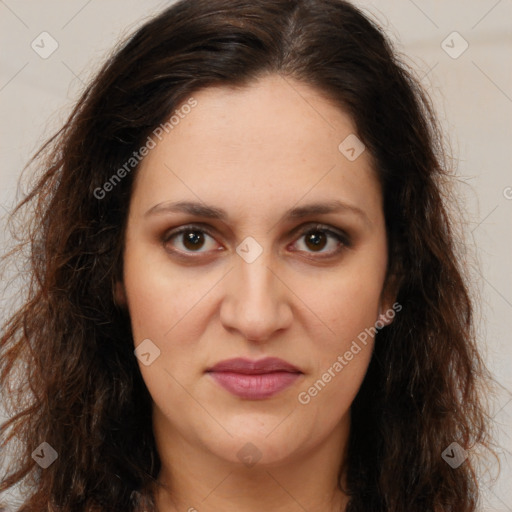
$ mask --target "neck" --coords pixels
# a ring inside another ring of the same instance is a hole
[[[338,488],[338,475],[348,438],[349,420],[348,416],[322,442],[307,452],[290,454],[285,460],[264,464],[257,463],[252,467],[220,458],[200,446],[191,443],[165,425],[155,422],[155,437],[162,465],[158,480],[160,485],[156,493],[157,511],[162,512],[219,512],[259,512],[264,509],[276,512],[308,511],[329,512],[344,512],[349,498]]]

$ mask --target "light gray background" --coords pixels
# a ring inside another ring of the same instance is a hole
[[[459,161],[460,192],[467,206],[467,233],[471,250],[477,253],[479,267],[472,270],[482,295],[479,329],[481,345],[489,367],[499,382],[498,393],[491,410],[498,432],[497,442],[502,465],[501,476],[492,489],[485,483],[485,511],[512,511],[512,347],[508,324],[512,312],[511,237],[512,199],[511,146],[512,124],[512,0],[474,0],[470,1],[412,0],[359,0],[355,3],[377,19],[416,70],[433,98],[443,125],[450,139],[453,156]],[[17,181],[23,167],[42,141],[61,125],[82,88],[95,73],[114,44],[171,2],[151,0],[44,0],[0,0],[0,37],[2,45],[0,81],[1,216],[10,209],[16,197]],[[44,30],[58,42],[58,49],[46,59],[41,58],[30,45]],[[469,48],[457,58],[452,58],[465,44],[466,40]],[[442,48],[451,45],[451,56]],[[449,36],[455,30],[463,37]]]

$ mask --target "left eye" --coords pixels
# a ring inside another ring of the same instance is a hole
[[[304,243],[306,247],[315,249],[311,252],[319,252],[331,255],[337,253],[345,246],[350,246],[346,236],[320,225],[319,225],[301,232],[300,239],[305,237]],[[328,245],[329,239],[332,241],[333,249],[325,251],[320,251]]]
[[[322,225],[318,225],[302,230],[298,239],[305,238],[304,243],[306,247],[313,250],[305,252],[311,252],[331,255],[337,253],[344,246],[349,246],[349,242],[347,236],[332,230]],[[176,245],[170,243],[174,238],[178,238],[183,249],[179,248],[177,252],[209,252],[199,250],[205,247],[208,238],[214,240],[213,236],[208,233],[203,227],[189,225],[180,228],[168,234],[164,240],[164,245]],[[334,247],[332,250],[322,251],[329,243],[329,239]]]

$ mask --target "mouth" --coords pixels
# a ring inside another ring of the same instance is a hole
[[[240,358],[222,361],[205,371],[216,383],[232,394],[241,398],[251,400],[262,400],[276,395],[293,384],[303,373],[296,367],[281,359],[275,358],[267,358],[257,361]]]

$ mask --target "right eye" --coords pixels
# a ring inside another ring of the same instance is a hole
[[[213,240],[213,236],[207,232],[204,228],[196,225],[187,225],[179,228],[166,234],[163,240],[164,245],[167,249],[169,245],[176,246],[176,243],[170,242],[175,239],[179,241],[178,245],[182,247],[177,249],[171,248],[170,250],[174,252],[189,253],[204,253],[209,251],[200,251],[207,243],[207,237]]]

